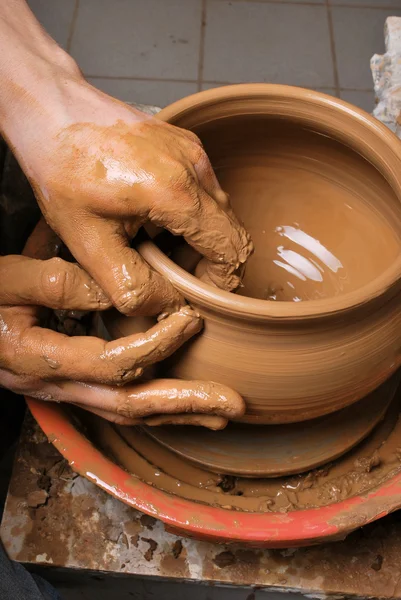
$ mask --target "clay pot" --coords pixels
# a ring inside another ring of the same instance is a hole
[[[163,109],[159,118],[199,134],[223,188],[230,194],[233,208],[252,235],[256,249],[245,272],[245,287],[238,295],[213,288],[178,266],[150,240],[139,245],[139,252],[155,270],[167,277],[204,318],[204,331],[162,367],[163,373],[179,378],[213,380],[229,385],[242,394],[247,404],[246,422],[281,423],[306,420],[336,411],[368,395],[400,366],[401,328],[401,144],[395,135],[369,115],[347,103],[319,93],[298,88],[264,84],[231,86],[195,94]],[[113,337],[130,332],[134,320],[117,316],[106,324]]]

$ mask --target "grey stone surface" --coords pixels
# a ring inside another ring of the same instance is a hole
[[[165,106],[185,96],[195,93],[198,89],[197,83],[185,82],[157,81],[130,79],[89,78],[90,83],[107,93],[126,102],[134,100],[141,103],[146,103],[157,104],[160,106]]]
[[[72,23],[76,0],[28,0],[28,4],[42,25],[46,30],[62,47],[66,48],[69,34]]]
[[[71,52],[86,75],[157,78],[196,79],[198,72],[201,12],[201,0],[170,0],[163,2],[158,0],[85,0],[80,3],[78,16],[72,40]]]
[[[355,105],[360,108],[370,113],[372,112],[374,106],[375,100],[374,90],[369,91],[341,90],[340,94],[340,98]]]
[[[372,86],[372,81],[369,69],[369,60],[374,52],[382,52],[384,48],[384,40],[383,31],[386,18],[393,14],[401,16],[401,5],[399,9],[362,9],[350,7],[333,7],[332,12],[335,46],[340,88],[363,90],[370,90]]]
[[[371,67],[374,83],[374,87],[377,100],[377,104],[373,114],[401,137],[401,123],[397,123],[401,110],[401,18],[392,17],[386,20],[385,37],[386,52],[382,55],[376,54],[371,58]]]
[[[226,0],[209,0],[208,7],[205,41],[205,53],[203,79],[207,81],[240,82],[259,81],[309,86],[332,87],[334,82],[327,13],[326,7],[322,5],[312,5],[277,3],[241,2]]]

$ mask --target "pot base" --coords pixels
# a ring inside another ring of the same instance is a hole
[[[201,466],[185,459],[153,439],[144,428],[115,426],[97,417],[83,413],[79,415],[85,426],[88,438],[127,472],[130,480],[146,482],[147,486],[166,494],[175,502],[180,498],[191,503],[194,514],[201,505],[236,512],[272,513],[276,514],[320,508],[358,496],[367,495],[401,470],[401,454],[399,446],[401,394],[393,395],[398,382],[393,379],[388,385],[386,398],[393,397],[383,419],[373,430],[367,438],[341,457],[321,467],[298,474],[256,478],[219,474],[209,469],[205,463]]]
[[[285,425],[248,425],[230,424],[222,431],[213,431],[202,428],[169,426],[171,427],[145,428],[147,433],[156,441],[181,457],[213,472],[250,478],[269,477],[297,474],[320,466],[343,455],[368,435],[383,417],[396,391],[397,381],[393,378],[367,397],[353,405],[335,413],[314,420]]]

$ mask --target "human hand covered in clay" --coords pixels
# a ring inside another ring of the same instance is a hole
[[[9,256],[0,258],[0,278],[3,283],[0,293],[0,383],[16,392],[48,401],[62,401],[76,404],[112,421],[124,424],[133,424],[143,420],[153,426],[164,422],[201,424],[214,429],[224,428],[228,419],[241,415],[245,405],[239,395],[223,386],[214,383],[161,380],[130,383],[141,377],[146,367],[165,358],[201,329],[201,320],[190,307],[185,306],[166,317],[148,331],[108,343],[96,337],[69,337],[40,326],[43,310],[36,305],[57,309],[102,310],[110,308],[110,302],[92,278],[78,266],[53,257],[58,251],[61,242],[42,219],[27,242],[23,256]]]
[[[79,403],[108,418],[126,422],[161,413],[211,413],[208,426],[223,427],[226,419],[243,413],[244,404],[237,394],[217,384],[161,381],[133,386],[127,385],[141,374],[143,368],[169,355],[201,328],[200,320],[167,281],[153,271],[130,246],[131,240],[142,223],[148,220],[182,236],[206,258],[206,277],[220,287],[232,289],[239,283],[235,271],[252,250],[248,236],[231,211],[198,139],[193,134],[148,116],[98,91],[85,81],[75,63],[42,30],[22,0],[8,0],[0,6],[0,45],[9,59],[1,63],[0,118],[1,132],[8,141],[31,183],[46,220],[65,243],[81,267],[53,259],[46,263],[33,262],[21,257],[1,258],[3,293],[1,297],[0,362],[0,384],[13,390],[40,398]],[[34,306],[83,310],[107,308],[111,303],[126,315],[169,315],[147,333],[108,343],[96,338],[70,338],[39,327],[39,312]]]
[[[100,286],[117,309],[128,315],[153,315],[176,310],[183,301],[169,283],[149,267],[135,250],[130,248],[130,242],[141,225],[149,221],[181,236],[207,259],[206,276],[219,287],[232,290],[240,283],[235,272],[251,252],[251,241],[231,210],[198,138],[191,132],[160,121],[101,92],[87,83],[72,60],[54,48],[49,59],[49,51],[41,39],[40,59],[28,57],[33,64],[23,79],[24,88],[20,84],[21,75],[10,74],[11,82],[8,102],[0,102],[2,129],[32,185],[46,221],[65,243],[76,260]]]

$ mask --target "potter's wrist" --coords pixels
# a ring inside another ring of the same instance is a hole
[[[12,149],[23,170],[31,182],[36,182],[40,187],[40,181],[45,177],[50,155],[54,155],[54,143],[59,130],[69,121],[68,114],[70,105],[73,101],[72,96],[84,80],[75,63],[71,66],[64,56],[61,61],[46,61],[41,58],[36,61],[27,77],[22,78],[20,84],[15,84],[16,90],[11,98],[6,99],[7,105],[2,113],[2,98],[0,102],[0,125],[1,133]]]
[[[73,60],[43,29],[24,0],[2,0],[0,4],[0,128],[4,134],[8,124],[7,121],[17,119],[18,110],[23,110],[29,99],[33,103],[48,84],[57,74],[62,72],[77,76],[79,70]]]
[[[69,83],[82,77],[76,64],[70,57],[59,48],[57,48],[57,55],[48,60],[42,56],[28,56],[20,66],[17,72],[5,72],[0,68],[0,78],[2,82],[0,94],[0,131],[13,145],[18,143],[18,136],[24,136],[23,129],[28,128],[31,121],[36,122],[36,119],[49,113],[61,102],[64,94],[64,89]]]

